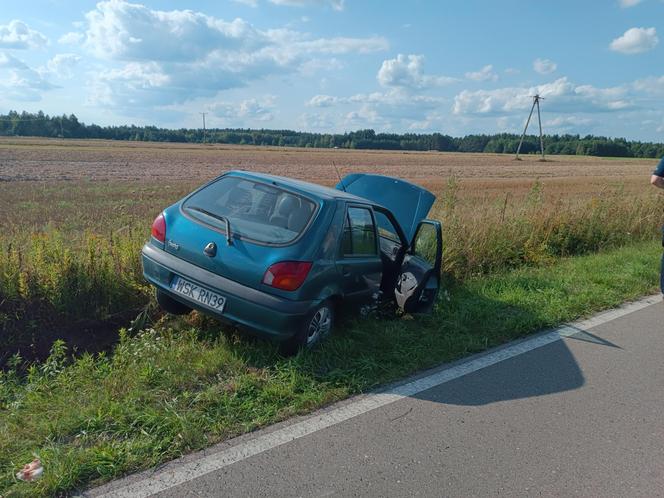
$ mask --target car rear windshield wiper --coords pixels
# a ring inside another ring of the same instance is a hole
[[[232,245],[232,241],[230,223],[228,218],[224,216],[213,213],[203,208],[195,206],[186,206],[186,209],[194,210],[212,218],[216,219],[225,223],[226,239],[228,246]]]

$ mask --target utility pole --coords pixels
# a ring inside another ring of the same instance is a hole
[[[540,143],[541,161],[545,161],[545,157],[543,141],[543,136],[541,120],[540,105],[540,100],[545,100],[537,94],[532,96],[533,102],[528,118],[526,122],[525,127],[518,146],[515,159],[520,161],[519,155],[533,112],[536,106],[538,113],[539,133]]]
[[[203,143],[206,143],[206,125],[205,118],[207,113],[205,112],[200,112],[201,116],[202,114],[203,124]]]

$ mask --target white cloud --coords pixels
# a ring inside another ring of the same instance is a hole
[[[386,39],[382,37],[352,38],[346,37],[324,38],[312,40],[301,39],[303,35],[288,30],[284,34],[276,35],[274,31],[271,33],[273,36],[272,41],[279,44],[278,49],[286,52],[289,56],[294,57],[306,54],[320,53],[321,54],[331,54],[335,55],[352,53],[359,54],[367,54],[387,50],[389,45]]]
[[[345,0],[269,0],[272,4],[278,5],[300,7],[320,6],[324,6],[328,5],[335,10],[339,11],[344,10]]]
[[[489,81],[487,80],[495,81],[498,79],[498,75],[493,71],[493,65],[486,65],[478,71],[474,72],[469,72],[465,73],[466,78],[471,80],[478,81]]]
[[[553,128],[561,130],[565,130],[574,129],[580,126],[585,126],[589,125],[593,123],[592,119],[587,117],[569,116],[557,116],[553,118],[548,119],[543,122],[543,126],[546,128]]]
[[[71,78],[73,74],[73,68],[81,61],[81,57],[75,54],[67,53],[57,54],[47,62],[47,67],[48,71],[62,78]]]
[[[303,130],[312,130],[328,132],[337,131],[338,127],[334,116],[330,116],[329,114],[317,112],[315,113],[304,113],[300,115],[298,119],[299,125]]]
[[[24,69],[29,68],[24,62],[17,58],[5,52],[0,52],[0,68],[17,69]]]
[[[384,92],[361,93],[346,97],[342,97],[327,95],[317,95],[313,97],[305,104],[310,107],[325,108],[341,107],[346,109],[341,122],[346,127],[375,127],[380,129],[387,130],[397,127],[401,129],[412,129],[421,130],[429,128],[434,120],[433,116],[441,109],[446,100],[442,98],[415,94],[405,88],[391,88]]]
[[[378,83],[386,90],[368,93],[360,93],[345,97],[323,94],[315,95],[305,103],[308,107],[344,109],[337,128],[362,127],[370,127],[387,131],[393,129],[427,130],[434,128],[434,123],[439,123],[441,119],[441,111],[445,104],[449,105],[449,100],[442,97],[421,94],[422,91],[431,90],[451,81],[459,81],[451,78],[424,74],[422,69],[424,58],[420,55],[399,55],[395,59],[384,60],[377,74]],[[307,122],[315,121],[309,117]],[[329,111],[325,116],[330,116]]]
[[[102,76],[110,80],[120,81],[123,80],[129,82],[130,86],[141,88],[156,88],[165,86],[171,82],[170,76],[162,71],[160,65],[154,62],[149,63],[130,63],[119,69],[115,69],[102,73]]]
[[[0,53],[0,98],[10,99],[22,101],[37,101],[41,100],[43,92],[57,88],[57,86],[47,81],[40,72],[30,67],[23,61],[7,53]]]
[[[630,28],[621,36],[613,40],[610,45],[611,50],[625,54],[636,54],[648,51],[654,48],[659,42],[655,27],[650,28]]]
[[[338,103],[341,100],[337,97],[328,95],[316,95],[306,102],[306,105],[310,107],[330,107]]]
[[[420,89],[440,86],[451,83],[458,80],[450,77],[426,75],[422,72],[424,59],[424,55],[408,55],[398,54],[397,58],[384,60],[378,72],[377,77],[378,81],[381,86],[399,88]]]
[[[612,111],[630,108],[633,104],[625,87],[598,88],[590,85],[575,85],[566,78],[560,78],[552,82],[532,87],[509,87],[492,90],[469,91],[465,90],[455,96],[453,108],[453,113],[457,115],[478,115],[509,114],[519,111],[527,111],[532,104],[532,95],[539,94],[544,98],[543,107],[551,112],[566,112],[570,113]]]
[[[267,0],[272,4],[280,6],[297,7],[319,7],[328,6],[337,11],[342,11],[345,6],[345,0]],[[259,3],[259,0],[232,0],[234,1],[248,6],[254,8],[258,7]],[[303,22],[307,22],[303,17]]]
[[[591,85],[579,85],[574,88],[574,95],[584,102],[585,106],[589,105],[598,110],[619,110],[628,108],[633,105],[631,101],[627,99],[627,89],[624,87],[598,88]]]
[[[538,73],[543,75],[547,75],[552,73],[557,70],[557,64],[549,59],[544,59],[538,58],[533,61],[533,69]]]
[[[133,4],[120,0],[100,1],[94,10],[86,14],[87,25],[85,46],[99,58],[125,60],[180,61],[197,60],[215,50],[259,49],[268,43],[267,36],[239,18],[229,23],[194,11],[162,11],[152,10],[140,4]]]
[[[19,49],[32,49],[42,47],[48,43],[48,39],[41,33],[28,27],[28,25],[19,20],[12,20],[6,25],[0,25],[0,48]]]
[[[378,127],[384,129],[390,129],[391,125],[389,121],[380,115],[374,107],[367,105],[362,105],[356,110],[347,113],[345,117],[345,122],[348,126],[360,128],[368,127]]]
[[[639,4],[643,0],[619,0],[619,3],[622,8],[627,8],[635,6]]]
[[[223,121],[230,126],[237,126],[249,124],[252,122],[263,122],[270,121],[274,118],[273,111],[275,104],[275,96],[268,95],[259,99],[253,98],[231,103],[227,102],[218,102],[211,105],[210,110],[215,116]]]
[[[85,34],[78,32],[68,32],[60,37],[58,40],[58,44],[69,45],[76,45],[81,43],[85,38]]]
[[[305,76],[311,76],[321,71],[340,71],[344,68],[344,64],[338,59],[333,57],[331,58],[312,58],[303,62],[302,63],[299,68],[301,74]]]
[[[633,84],[634,90],[650,95],[660,96],[664,95],[664,75],[659,77],[652,77],[636,80]]]
[[[510,120],[508,117],[504,116],[497,119],[496,122],[497,129],[501,131],[502,132],[507,132],[511,131],[514,127],[510,124]]]
[[[299,70],[306,72],[313,72],[312,60],[325,56],[370,53],[387,49],[389,43],[382,37],[353,38],[349,37],[315,38],[308,34],[288,29],[261,30],[239,18],[229,22],[194,11],[158,11],[139,4],[132,4],[122,0],[111,0],[99,2],[94,10],[86,14],[85,47],[99,58],[109,61],[106,65],[112,67],[112,63],[125,64],[94,75],[90,103],[99,102],[107,106],[128,107],[179,103],[201,97],[214,97],[219,91],[243,86],[254,80],[270,75],[290,73]],[[339,64],[335,60],[327,58],[330,65]]]

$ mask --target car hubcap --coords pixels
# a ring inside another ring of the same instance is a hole
[[[323,307],[315,312],[309,325],[308,331],[307,344],[311,344],[317,341],[319,337],[325,335],[330,331],[331,325],[331,313],[328,307]]]

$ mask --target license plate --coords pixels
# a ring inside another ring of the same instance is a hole
[[[222,312],[225,304],[226,298],[218,294],[185,279],[177,276],[173,278],[170,287],[174,292],[200,304],[219,312]]]

